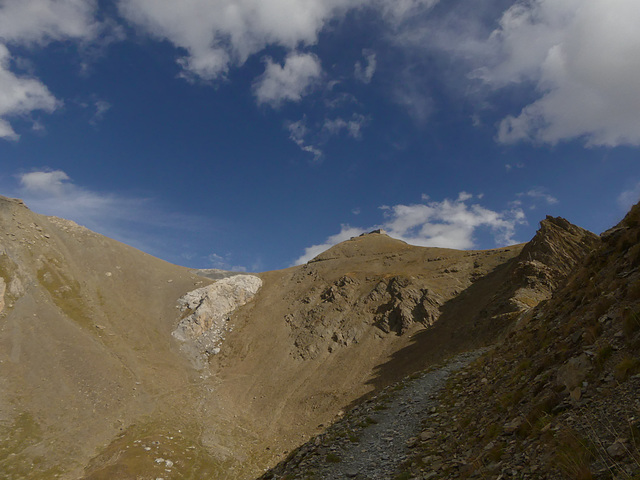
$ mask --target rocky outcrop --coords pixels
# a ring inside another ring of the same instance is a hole
[[[294,343],[299,355],[304,358],[313,358],[323,351],[333,352],[336,348],[357,343],[363,333],[371,326],[377,327],[381,333],[401,335],[417,324],[427,327],[432,325],[438,318],[440,306],[445,302],[442,296],[430,290],[423,279],[398,275],[390,278],[369,278],[362,281],[346,274],[323,289],[314,289],[295,303],[285,318],[295,338]]]
[[[394,332],[400,335],[404,333],[415,323],[420,323],[426,326],[432,325],[437,319],[439,315],[439,309],[443,302],[440,296],[429,292],[428,288],[422,288],[406,277],[392,277],[389,282],[382,280],[366,299],[373,304],[377,300],[383,302],[376,309],[375,324],[387,333]]]
[[[540,228],[534,237],[522,250],[514,275],[520,282],[522,287],[541,289],[547,291],[549,296],[586,256],[599,246],[600,240],[598,236],[582,228],[575,226],[563,218],[547,216],[545,220],[540,222]]]
[[[262,281],[259,277],[251,275],[238,275],[222,279],[208,286],[197,289],[186,294],[178,300],[178,307],[184,315],[172,334],[178,341],[192,343],[198,352],[209,354],[218,354],[225,333],[230,327],[228,322],[230,314],[239,307],[247,303],[258,291],[262,285]]]
[[[577,268],[584,259],[600,245],[600,238],[591,232],[572,224],[563,218],[548,216],[540,222],[540,227],[533,239],[526,244],[512,265],[508,281],[499,287],[491,299],[489,306],[478,316],[485,319],[504,320],[509,321],[520,314],[530,310],[541,302],[550,298],[555,290],[563,284],[569,274]]]

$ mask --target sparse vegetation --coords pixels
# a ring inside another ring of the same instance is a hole
[[[634,356],[626,355],[615,367],[615,375],[617,380],[622,381],[627,380],[629,376],[640,373],[640,359]]]
[[[329,463],[340,463],[342,460],[338,455],[332,452],[328,452],[325,458],[325,460]]]
[[[593,480],[593,475],[590,468],[590,462],[594,458],[593,449],[589,447],[589,442],[583,438],[576,432],[571,430],[564,430],[558,436],[556,442],[556,462],[561,470],[569,480]]]
[[[91,314],[83,299],[79,282],[67,277],[58,266],[59,262],[54,259],[49,259],[45,265],[37,272],[37,277],[40,283],[49,293],[54,302],[68,317],[84,327],[93,330],[93,324],[90,319]]]
[[[640,330],[640,316],[637,311],[631,309],[627,307],[623,310],[622,317],[622,322],[623,332],[626,337],[629,338],[639,330]]]

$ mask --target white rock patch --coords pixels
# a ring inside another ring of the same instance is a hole
[[[230,327],[228,320],[231,313],[239,307],[247,303],[258,291],[262,285],[262,279],[252,275],[237,275],[216,281],[211,285],[194,290],[186,294],[178,300],[178,309],[189,314],[181,320],[172,334],[177,339],[183,342],[194,342],[200,351],[209,354],[215,354],[219,353],[224,334]]]

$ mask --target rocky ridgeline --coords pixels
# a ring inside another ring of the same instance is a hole
[[[210,285],[192,291],[186,294],[178,300],[178,307],[183,315],[172,335],[183,344],[184,349],[199,358],[203,355],[211,355],[219,353],[221,344],[225,334],[231,327],[228,320],[231,313],[254,297],[262,285],[262,280],[258,277],[251,275],[236,275],[227,278],[223,278]]]
[[[593,233],[572,224],[563,218],[547,216],[540,224],[540,228],[532,240],[525,245],[515,266],[513,275],[517,282],[520,294],[515,296],[516,302],[520,297],[527,306],[526,296],[535,291],[540,300],[550,298],[552,293],[560,286],[575,269],[580,262],[600,244],[600,238]]]
[[[540,227],[531,241],[527,243],[511,266],[507,281],[497,288],[487,306],[477,314],[476,320],[482,323],[488,319],[496,323],[502,328],[507,326],[519,315],[530,310],[541,302],[550,298],[555,290],[566,280],[568,275],[596,248],[600,245],[600,238],[591,232],[572,224],[563,218],[548,216],[540,223]]]
[[[501,343],[471,364],[452,375],[444,388],[431,390],[432,399],[418,411],[409,415],[416,433],[407,440],[406,417],[395,411],[407,401],[389,394],[393,389],[415,393],[414,379],[407,379],[348,413],[323,434],[305,445],[261,478],[341,478],[450,479],[454,478],[581,479],[640,478],[640,209],[637,205],[619,226],[597,238],[557,218],[544,220],[534,242],[526,247],[512,269],[513,278],[521,277],[514,290],[535,287],[549,293],[559,286],[551,298],[521,316]],[[390,429],[380,441],[404,442],[405,450],[390,456],[380,449],[377,458],[372,458],[365,448],[357,448],[367,429],[391,419]],[[325,475],[332,463],[359,466],[333,477]],[[387,469],[392,462],[399,466],[391,473]],[[413,397],[410,403],[426,400]],[[366,467],[378,463],[381,469]]]
[[[438,417],[423,415],[423,428],[433,431],[434,437],[417,442],[414,457],[406,462],[403,472],[404,478],[558,478],[581,479],[638,478],[640,472],[640,280],[640,207],[636,206],[617,228],[603,234],[601,247],[590,255],[551,300],[540,306],[520,322],[503,344],[454,377],[439,398],[440,405]]]

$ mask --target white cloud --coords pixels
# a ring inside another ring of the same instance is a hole
[[[366,84],[370,83],[375,73],[377,66],[377,57],[375,52],[366,49],[362,51],[365,58],[366,64],[363,64],[359,61],[355,64],[354,71],[355,78],[360,81]]]
[[[322,68],[319,58],[312,54],[292,52],[286,58],[283,66],[273,62],[271,58],[266,59],[265,72],[253,83],[253,90],[259,104],[268,104],[276,109],[285,101],[297,102],[317,85],[322,76]]]
[[[309,135],[309,131],[306,125],[306,118],[303,117],[302,119],[296,122],[290,122],[286,124],[286,126],[289,132],[289,138],[302,150],[313,155],[314,159],[316,162],[320,160],[323,154],[323,152],[316,146],[310,145],[305,138]]]
[[[73,220],[77,222],[92,228],[101,223],[101,219],[107,222],[116,217],[125,215],[132,210],[125,208],[128,200],[112,195],[89,191],[74,184],[66,173],[60,170],[40,170],[19,175],[20,190],[18,194],[22,197],[29,207],[36,211],[49,215],[54,215]]]
[[[362,130],[371,119],[362,115],[354,113],[349,121],[339,117],[334,119],[326,119],[323,126],[323,130],[333,135],[339,134],[342,130],[346,130],[347,134],[354,139],[361,139]]]
[[[168,40],[176,46],[186,50],[187,54],[180,59],[180,64],[187,73],[208,80],[213,80],[225,74],[231,66],[242,65],[250,55],[259,52],[269,45],[280,46],[292,51],[302,45],[312,45],[317,42],[318,34],[329,20],[363,4],[365,0],[154,0],[120,0],[118,4],[121,14],[130,21],[156,37]]]
[[[523,169],[525,167],[524,163],[520,162],[519,162],[515,164],[505,164],[505,167],[506,171],[510,171],[515,168],[519,169]]]
[[[541,95],[537,100],[524,107],[519,114],[505,117],[499,125],[498,140],[507,144],[523,140],[554,144],[563,140],[582,138],[590,146],[640,145],[640,84],[637,80],[640,76],[640,30],[637,26],[640,15],[640,3],[635,0],[536,0],[526,3],[518,2],[505,12],[498,28],[490,37],[487,47],[500,54],[499,62],[477,71],[478,77],[497,88],[512,82],[533,81]]]
[[[223,256],[215,253],[211,253],[207,258],[210,263],[211,268],[231,271],[236,272],[247,272],[247,268],[243,266],[237,265],[230,263],[231,254],[227,254]]]
[[[6,45],[44,46],[53,41],[76,40],[93,40],[103,31],[103,25],[95,19],[98,6],[97,0],[5,0],[0,3],[0,39],[4,42],[0,46],[0,138],[17,140],[19,136],[14,130],[7,117],[18,116],[26,116],[33,111],[40,110],[50,113],[61,104],[50,92],[47,87],[36,78],[16,75],[11,69],[11,62],[24,66],[27,61],[20,59],[12,59]]]
[[[512,100],[515,86],[520,87],[527,103],[518,105],[499,122],[496,139],[502,143],[528,142],[555,144],[562,141],[579,140],[590,146],[640,145],[640,83],[635,80],[640,77],[640,30],[637,26],[640,15],[640,3],[636,0],[522,0],[511,2],[509,8],[500,11],[498,2],[477,2],[473,0],[462,0],[446,13],[404,22],[392,41],[405,52],[416,51],[411,61],[418,62],[422,58],[446,57],[448,68],[439,73],[444,85],[477,105],[480,110],[502,105],[487,105],[488,93],[508,88]],[[498,28],[492,27],[498,19]]]
[[[44,44],[52,41],[70,38],[83,39],[90,39],[96,36],[101,28],[95,17],[97,6],[97,0],[4,0],[0,5],[0,38],[9,43]]]
[[[103,120],[104,116],[113,106],[107,101],[98,99],[94,103],[95,112],[90,120],[91,125],[96,125]]]
[[[497,212],[486,208],[478,204],[470,204],[466,203],[474,197],[466,192],[461,192],[458,198],[454,201],[446,199],[441,202],[432,201],[425,204],[403,205],[398,205],[391,207],[383,207],[385,214],[385,221],[382,226],[390,235],[415,245],[424,246],[434,246],[461,249],[469,249],[475,246],[474,233],[479,228],[486,228],[491,232],[497,245],[504,245],[514,243],[515,227],[525,222],[524,213],[518,208]]]
[[[626,211],[630,209],[634,205],[640,201],[640,182],[630,189],[623,192],[618,196],[617,201],[619,206]]]
[[[347,225],[342,225],[340,232],[327,238],[325,243],[311,246],[306,248],[304,254],[295,260],[292,265],[297,265],[305,263],[312,259],[316,256],[333,246],[341,242],[362,234],[365,230],[355,227],[351,227]]]
[[[476,246],[475,235],[479,229],[489,230],[497,247],[515,243],[514,237],[516,226],[526,223],[524,212],[516,206],[500,212],[492,210],[470,201],[474,200],[474,196],[466,192],[461,192],[456,200],[446,199],[440,202],[434,201],[419,204],[387,206],[381,207],[384,215],[383,223],[365,229],[343,225],[339,233],[331,236],[322,244],[312,246],[305,249],[305,253],[294,262],[294,264],[304,263],[334,245],[366,231],[381,228],[385,229],[389,235],[414,245],[430,247],[441,247],[459,249],[470,249]]]
[[[429,10],[437,4],[440,0],[375,0],[372,5],[380,10],[383,18],[389,23],[395,26],[400,26],[401,24],[414,18],[419,14]]]
[[[19,138],[6,117],[25,116],[35,110],[50,112],[54,111],[60,104],[44,85],[36,79],[18,76],[10,71],[11,56],[8,50],[4,45],[0,44],[0,138],[15,140]]]
[[[414,17],[417,13],[429,10],[439,0],[180,0],[118,0],[120,15],[144,31],[160,39],[165,39],[187,52],[178,61],[184,71],[184,77],[214,80],[224,76],[231,67],[242,65],[250,56],[259,52],[268,46],[279,46],[291,51],[303,46],[315,45],[318,41],[318,35],[331,20],[343,18],[348,11],[364,7],[375,9],[388,24],[397,25]],[[367,77],[373,75],[375,63],[369,62],[362,73]]]
[[[66,173],[60,170],[53,171],[36,171],[24,174],[20,176],[20,183],[26,192],[32,193],[37,195],[54,196],[58,197],[64,195],[74,188],[72,184],[68,182],[70,179]]]
[[[546,202],[546,204],[551,205],[558,203],[558,200],[547,192],[545,188],[541,187],[535,187],[526,192],[517,194],[520,197],[525,196],[534,199],[540,199]]]

